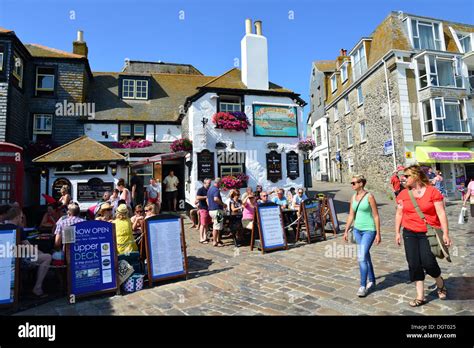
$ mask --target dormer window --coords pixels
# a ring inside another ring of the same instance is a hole
[[[340,70],[341,72],[341,83],[343,83],[347,81],[348,77],[348,72],[347,70],[348,62],[344,62],[341,66]]]
[[[219,98],[219,111],[222,112],[238,112],[242,111],[241,98],[240,96],[229,96],[221,95]]]
[[[423,53],[416,57],[417,67],[417,73],[419,89],[432,86],[441,87],[463,88],[462,67],[460,56],[457,56],[442,54],[437,55]]]
[[[410,35],[412,40],[413,48],[421,50],[444,50],[442,39],[442,29],[440,24],[436,22],[430,22],[411,18],[411,28],[410,26],[411,31]]]
[[[354,76],[353,80],[355,81],[367,71],[367,64],[365,46],[363,41],[360,46],[356,49],[355,49],[353,54],[352,55],[353,76]]]
[[[145,100],[149,99],[149,81],[146,79],[142,79],[122,78],[122,99],[134,99]]]
[[[331,92],[334,93],[337,89],[337,79],[336,74],[333,74],[331,77],[330,82],[331,80]]]

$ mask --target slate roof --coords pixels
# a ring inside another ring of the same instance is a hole
[[[1,27],[0,28],[0,33],[9,33],[14,31]]]
[[[24,44],[24,45],[33,57],[50,58],[65,58],[80,59],[84,59],[84,56],[52,48],[37,44]]]
[[[318,69],[319,71],[324,72],[334,72],[336,69],[336,61],[334,60],[318,60],[320,61],[315,61],[314,64]]]
[[[185,74],[141,74],[135,73],[131,74],[111,72],[95,72],[93,81],[90,85],[90,98],[95,104],[95,120],[133,121],[172,122],[178,122],[181,111],[180,106],[184,104],[186,97],[197,92],[197,87],[209,82],[213,77],[208,76]],[[133,100],[120,98],[118,86],[119,80],[119,76],[149,76],[151,79],[150,91],[151,95],[149,100]]]
[[[117,152],[102,144],[86,136],[82,136],[70,142],[48,152],[32,160],[32,162],[39,163],[49,163],[72,162],[92,162],[115,161],[120,161],[125,160],[125,157],[121,155]]]

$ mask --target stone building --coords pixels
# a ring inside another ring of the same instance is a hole
[[[349,182],[352,173],[362,173],[367,176],[370,187],[389,192],[389,178],[397,165],[409,165],[415,163],[433,167],[443,172],[448,195],[458,197],[457,185],[474,175],[472,88],[469,79],[473,71],[472,44],[474,26],[397,12],[391,12],[370,36],[361,38],[347,54],[344,49],[334,62],[334,71],[318,69],[321,63],[315,62],[313,66],[320,77],[312,79],[312,90],[324,90],[324,111],[315,108],[314,121],[327,115],[329,132],[329,149],[331,161],[331,178],[336,181]]]

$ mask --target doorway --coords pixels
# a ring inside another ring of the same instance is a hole
[[[179,182],[178,187],[177,210],[185,210],[185,171],[184,158],[178,158],[180,159],[168,160],[164,160],[162,166],[162,176],[161,181],[162,185],[163,199],[162,209],[166,211],[170,211],[170,203],[167,196],[166,192],[166,188],[163,182],[165,178],[169,175],[170,171],[174,171],[174,175],[178,178]]]

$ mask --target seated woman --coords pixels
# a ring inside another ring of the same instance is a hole
[[[37,264],[38,268],[36,282],[32,290],[32,292],[35,296],[43,298],[48,296],[43,292],[42,285],[45,277],[49,269],[52,259],[52,255],[44,253],[33,246],[27,239],[27,234],[23,228],[24,215],[21,209],[17,206],[12,206],[6,213],[4,217],[4,223],[15,225],[21,229],[21,244],[25,245],[28,250],[30,255],[35,255],[36,257],[23,258],[21,262],[28,263]],[[24,248],[23,252],[27,252]]]
[[[52,233],[54,230],[57,222],[59,218],[58,215],[55,210],[53,205],[48,205],[47,207],[47,211],[43,216],[42,220],[38,229],[42,232]]]
[[[142,205],[138,204],[135,208],[135,213],[133,217],[131,218],[133,234],[135,235],[139,235],[142,233],[143,229],[144,214],[144,210]]]
[[[113,207],[107,202],[101,204],[95,220],[105,221],[108,222],[112,222],[113,220]]]
[[[116,214],[116,218],[113,222],[115,225],[116,238],[117,242],[117,247],[118,255],[129,253],[134,251],[138,251],[138,248],[133,236],[132,225],[131,221],[128,215],[129,212],[127,206],[124,204],[122,204],[117,207]]]

